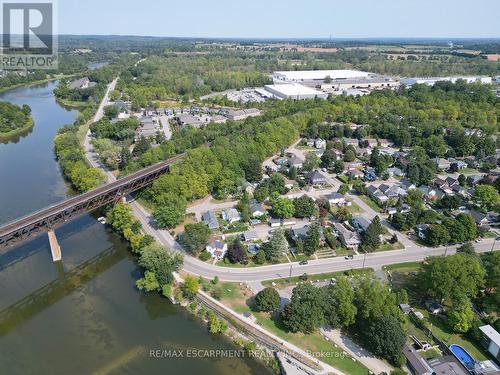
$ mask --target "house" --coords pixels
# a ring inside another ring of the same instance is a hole
[[[285,187],[290,190],[295,186],[295,181],[290,179],[285,179]]]
[[[386,209],[386,213],[390,215],[396,214],[398,211],[396,207],[389,207],[387,208]]]
[[[255,117],[260,115],[261,114],[260,110],[259,110],[255,108],[249,108],[251,109],[237,110],[231,110],[227,111],[226,116],[228,120],[233,121],[238,121],[243,120],[249,117]]]
[[[337,223],[334,223],[334,228],[341,242],[344,246],[348,248],[355,249],[361,244],[361,237],[359,233],[350,231],[341,224]]]
[[[356,179],[362,178],[364,175],[362,172],[357,169],[352,168],[347,170],[346,174],[349,178]]]
[[[416,189],[416,185],[414,184],[409,180],[403,180],[399,182],[399,186],[403,189],[407,191],[412,189]]]
[[[400,168],[396,167],[392,167],[387,169],[387,173],[388,173],[390,177],[404,177],[405,175],[405,174]]]
[[[243,232],[241,236],[243,241],[248,242],[252,241],[256,241],[258,238],[257,232],[253,230],[249,231]]]
[[[209,241],[209,242],[206,247],[206,249],[212,256],[214,258],[218,260],[222,260],[225,256],[228,248],[227,244],[223,242],[223,240],[221,236],[213,236]]]
[[[326,140],[319,138],[314,141],[314,145],[317,149],[321,149],[326,148]]]
[[[440,304],[434,301],[430,300],[426,301],[425,300],[425,305],[428,311],[433,314],[439,314],[444,312],[444,307]]]
[[[424,197],[424,199],[429,200],[434,200],[436,197],[436,190],[428,186],[422,186],[418,188],[422,193]]]
[[[500,360],[500,333],[494,329],[491,325],[480,326],[479,329],[481,332],[481,344],[495,359]]]
[[[212,230],[216,230],[219,228],[219,224],[215,213],[214,211],[208,211],[202,214],[202,221]]]
[[[270,221],[268,222],[270,227],[274,228],[282,226],[281,225],[281,219],[276,219],[272,218],[268,220]]]
[[[211,123],[220,124],[226,123],[227,119],[227,118],[221,115],[215,115],[211,117],[210,121]]]
[[[198,127],[202,125],[202,121],[197,117],[189,114],[179,114],[179,115],[175,117],[176,122],[182,127],[192,125],[190,126]]]
[[[237,222],[241,220],[241,216],[238,211],[234,208],[228,208],[230,209],[223,210],[222,213],[222,218],[230,223],[232,223]]]
[[[377,179],[377,176],[374,168],[370,167],[364,170],[364,175],[363,179],[366,181],[373,181]]]
[[[351,202],[346,200],[344,195],[341,194],[337,192],[333,192],[324,196],[324,198],[331,204],[329,205],[344,206],[349,206],[352,204]]]
[[[463,169],[467,168],[468,166],[466,162],[459,160],[450,158],[449,161],[451,170],[457,171]]]
[[[359,232],[365,232],[369,226],[370,224],[370,222],[365,218],[361,216],[356,216],[352,218],[351,223],[354,228]]]
[[[352,145],[353,146],[358,146],[359,144],[359,140],[357,139],[349,138],[345,138],[344,137],[343,142],[345,142],[346,146]]]
[[[488,227],[490,223],[490,219],[487,214],[485,214],[475,210],[471,210],[470,213],[470,214],[474,219],[477,225],[482,228],[488,228]]]
[[[303,165],[303,161],[297,157],[295,156],[294,156],[289,159],[288,158],[288,163],[287,163],[290,168],[293,167],[294,167],[297,169],[301,169]]]
[[[441,158],[435,158],[433,159],[432,159],[436,164],[439,170],[447,170],[450,168],[451,164],[447,159]]]
[[[401,196],[403,196],[407,195],[406,190],[399,185],[394,185],[390,186],[386,184],[383,184],[379,186],[379,190],[384,194],[390,199],[397,199]]]
[[[393,144],[390,140],[386,139],[379,139],[378,142],[379,146],[385,148],[391,147]]]
[[[142,117],[140,120],[140,125],[137,129],[136,132],[136,140],[140,139],[141,137],[148,138],[152,138],[156,136],[158,131],[152,117]]]
[[[403,348],[403,354],[406,360],[406,364],[408,369],[414,375],[430,375],[434,373],[433,369],[429,365],[425,360],[425,359],[420,356],[420,354],[409,345],[405,344]]]
[[[267,212],[263,206],[262,204],[255,202],[250,205],[250,210],[252,217],[257,218],[262,216],[266,214]]]
[[[453,356],[445,356],[441,357],[435,358],[428,360],[429,365],[433,368],[433,374],[446,375],[469,375],[469,372],[464,369]]]
[[[468,185],[473,186],[475,186],[481,182],[481,180],[485,177],[482,175],[469,175],[466,180]]]
[[[69,88],[70,90],[79,89],[85,89],[94,87],[96,84],[95,82],[91,82],[89,78],[88,77],[84,77],[73,81],[69,83]]]
[[[313,139],[309,139],[308,141],[307,139],[306,145],[309,147],[315,147],[315,140]]]
[[[304,240],[306,237],[309,230],[309,225],[306,225],[301,228],[293,228],[291,231],[292,237],[295,241],[298,240]],[[323,229],[324,228],[320,227],[320,241],[324,241]]]
[[[308,180],[309,184],[314,185],[322,185],[326,184],[326,177],[318,171],[316,170],[311,172],[310,172],[308,176]]]
[[[427,232],[429,228],[429,225],[427,224],[419,224],[421,225],[417,225],[416,230],[418,236],[421,240],[425,240],[427,236]]]
[[[405,304],[399,304],[399,307],[404,314],[407,315],[412,311],[411,307],[409,306],[411,305]]]
[[[296,224],[296,220],[293,218],[286,218],[281,220],[281,224],[284,226],[291,226]]]
[[[255,190],[256,186],[257,185],[247,181],[244,181],[242,185],[242,190],[252,195]]]

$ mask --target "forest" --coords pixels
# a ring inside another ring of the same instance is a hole
[[[18,131],[27,129],[33,125],[33,121],[31,117],[31,109],[28,105],[23,105],[22,107],[6,102],[0,101],[0,135],[7,135],[12,134]]]

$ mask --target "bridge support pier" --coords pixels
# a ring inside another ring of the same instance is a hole
[[[61,261],[62,257],[60,245],[59,246],[58,241],[55,233],[54,230],[49,230],[48,233],[49,242],[52,256],[53,262],[56,262]]]

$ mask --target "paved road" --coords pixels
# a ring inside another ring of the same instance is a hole
[[[358,268],[367,267],[378,269],[386,265],[406,262],[421,261],[430,256],[444,255],[446,247],[434,248],[420,247],[410,241],[407,249],[403,250],[388,251],[363,255],[356,255],[351,261],[340,257],[308,261],[308,265],[299,266],[298,262],[250,268],[238,268],[222,267],[203,262],[196,258],[186,255],[179,243],[172,237],[168,231],[158,229],[151,214],[135,201],[130,201],[131,206],[135,214],[141,222],[146,233],[155,237],[159,243],[175,251],[181,252],[185,255],[183,269],[187,272],[208,278],[218,276],[220,280],[243,282],[260,281],[293,276],[299,276],[305,273],[314,274],[348,270]],[[95,155],[86,147],[86,155],[92,165],[103,169],[112,182],[115,178],[102,164],[95,160]],[[493,243],[493,239],[486,239],[483,243],[475,244],[476,251],[481,252],[491,251]],[[351,196],[369,215],[377,214],[358,197]],[[456,246],[451,246],[447,251],[448,255],[454,254]],[[500,250],[500,240],[495,245],[495,250]],[[330,178],[332,184],[337,185],[341,183]],[[86,140],[88,144],[88,135]],[[399,237],[403,236],[398,233]]]

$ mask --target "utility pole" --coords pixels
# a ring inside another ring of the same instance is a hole
[[[290,267],[290,273],[289,278],[291,282],[292,274],[292,269],[293,265],[291,262]]]
[[[448,249],[448,245],[446,245],[445,252],[444,253],[444,257],[446,257]]]
[[[364,271],[365,267],[366,255],[367,255],[366,250],[364,253],[363,264],[362,268]]]
[[[492,245],[491,252],[493,252],[495,243],[496,243],[496,238],[495,238]]]

